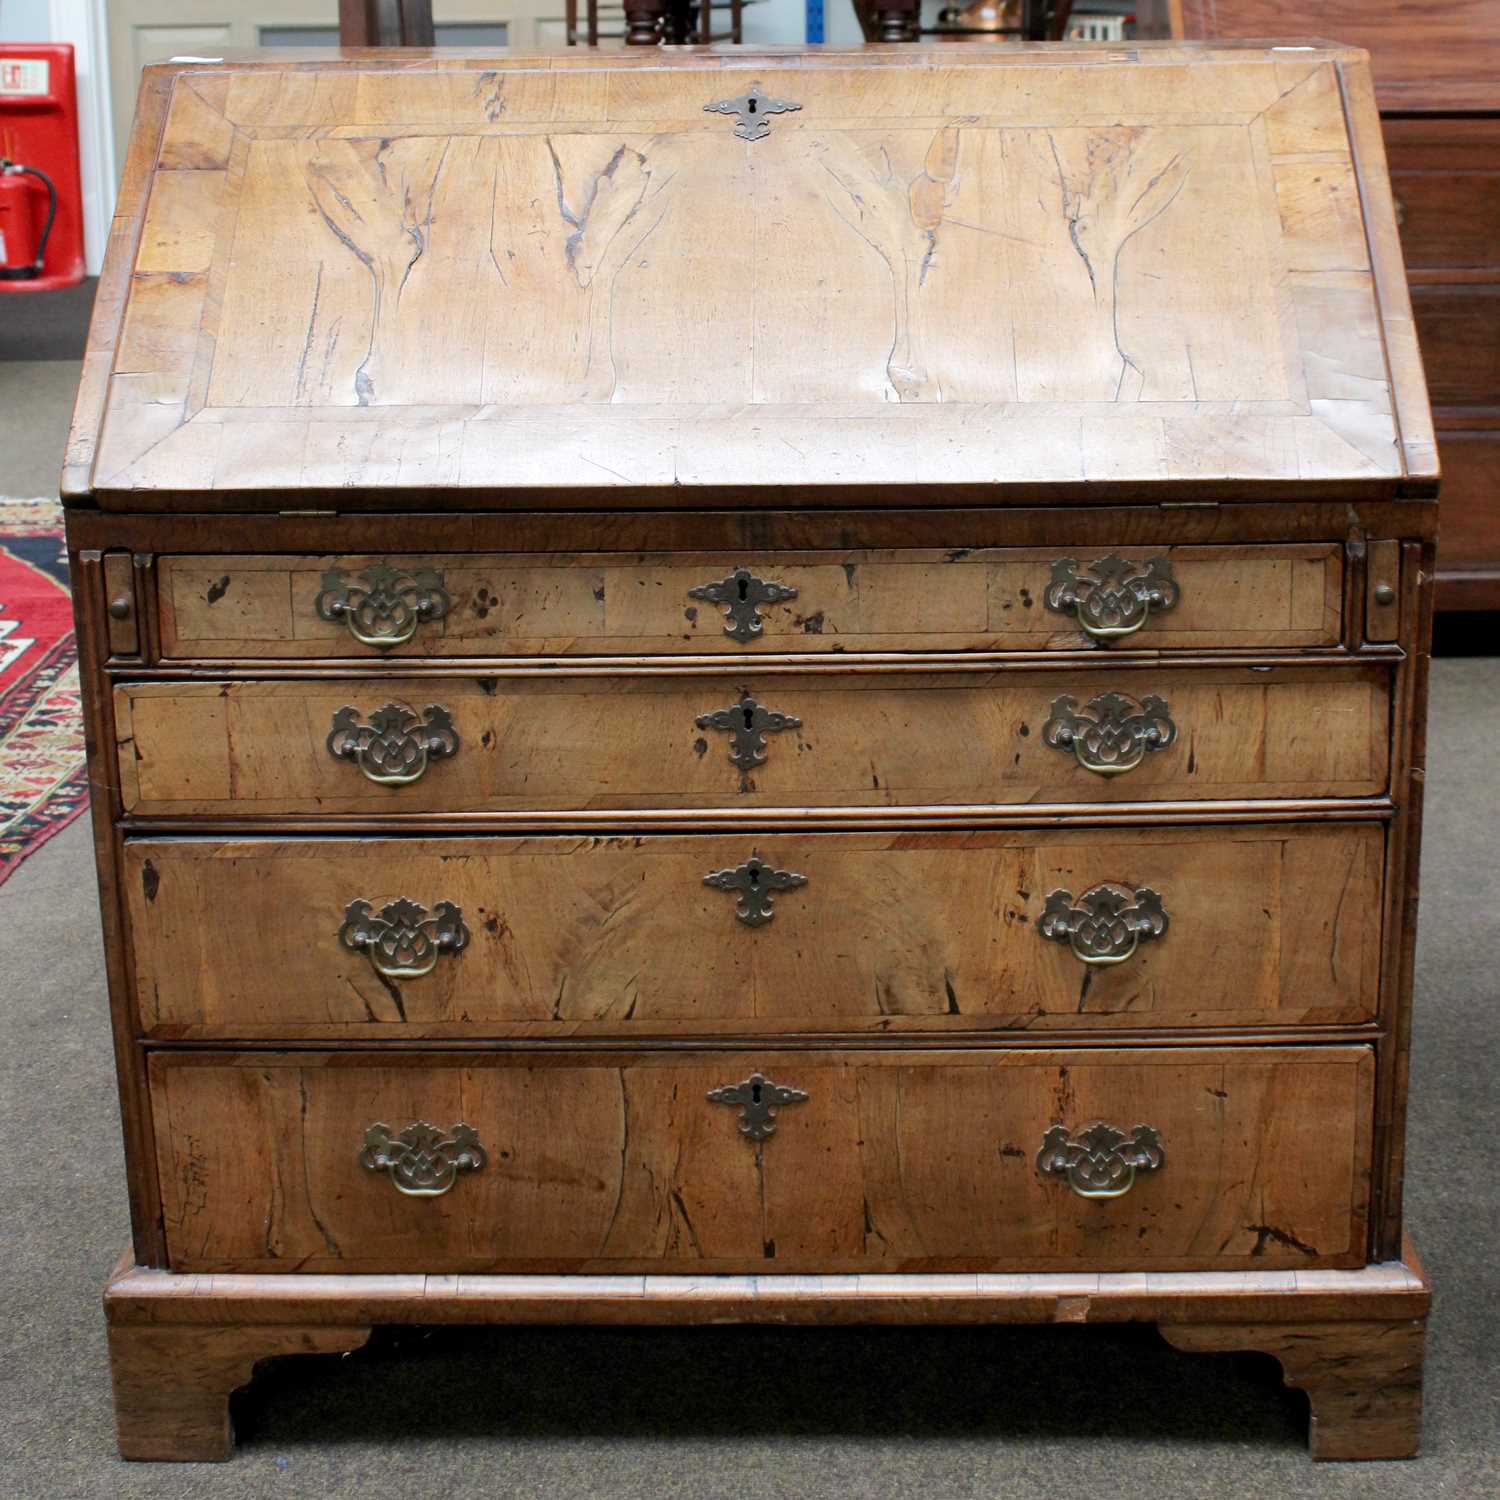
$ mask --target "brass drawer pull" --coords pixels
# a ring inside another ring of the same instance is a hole
[[[402,785],[417,781],[426,771],[429,760],[454,755],[461,745],[448,710],[438,705],[428,705],[421,720],[412,709],[391,702],[371,714],[368,725],[360,723],[357,709],[347,706],[335,711],[327,744],[329,754],[354,761],[369,780],[382,785]]]
[[[730,762],[743,771],[748,771],[765,762],[769,755],[765,735],[800,727],[802,722],[799,717],[768,709],[745,693],[736,705],[701,715],[694,720],[699,729],[712,729],[729,732],[731,747],[729,756]]]
[[[1076,904],[1069,890],[1055,890],[1048,895],[1038,929],[1043,938],[1071,945],[1074,956],[1090,966],[1111,966],[1131,958],[1140,942],[1160,938],[1170,925],[1159,894],[1146,886],[1134,891],[1126,886],[1104,882],[1081,894]]]
[[[1066,1126],[1054,1125],[1045,1133],[1037,1162],[1038,1172],[1063,1179],[1077,1196],[1092,1199],[1118,1198],[1130,1190],[1138,1173],[1158,1170],[1164,1163],[1164,1153],[1158,1132],[1151,1126],[1137,1125],[1129,1137],[1111,1125],[1098,1121],[1072,1138]]]
[[[1081,576],[1075,558],[1063,558],[1053,562],[1051,580],[1043,598],[1048,610],[1075,614],[1080,627],[1101,645],[1133,633],[1144,626],[1152,609],[1161,614],[1174,608],[1181,594],[1166,556],[1151,557],[1140,564],[1112,554],[1089,564],[1084,571],[1094,577]]]
[[[1148,751],[1164,750],[1175,741],[1178,732],[1164,699],[1150,694],[1138,701],[1115,691],[1095,696],[1083,710],[1071,695],[1055,698],[1041,734],[1045,743],[1054,749],[1073,751],[1080,766],[1103,777],[1124,774],[1139,765]]]
[[[807,883],[807,877],[801,874],[773,869],[762,862],[753,851],[750,859],[736,867],[710,873],[704,877],[704,884],[722,890],[738,893],[740,898],[736,906],[735,918],[745,926],[756,927],[768,923],[774,919],[773,892],[799,888]]]
[[[366,953],[377,972],[389,978],[403,979],[418,978],[432,971],[442,953],[457,955],[468,945],[470,935],[458,907],[447,901],[437,902],[431,912],[416,902],[401,897],[385,906],[376,915],[368,901],[354,900],[347,906],[338,938],[349,950]]]
[[[382,560],[357,575],[362,582],[349,582],[337,566],[325,571],[315,603],[316,613],[325,621],[343,620],[351,635],[362,644],[385,650],[409,641],[423,622],[443,619],[452,605],[441,574],[428,566],[407,571]]]
[[[761,579],[744,567],[738,567],[723,580],[689,588],[688,593],[690,597],[722,606],[726,623],[723,633],[741,643],[751,642],[763,634],[764,622],[759,613],[760,606],[791,600],[797,596],[797,588]]]
[[[459,1172],[481,1170],[488,1158],[472,1126],[457,1122],[446,1136],[439,1128],[419,1120],[394,1135],[385,1124],[374,1124],[367,1130],[359,1162],[369,1172],[387,1172],[397,1191],[409,1196],[439,1196],[451,1190]]]
[[[706,1097],[709,1101],[740,1107],[739,1132],[754,1142],[762,1142],[775,1132],[777,1111],[785,1105],[807,1101],[810,1096],[805,1090],[768,1081],[763,1074],[755,1073],[741,1083],[709,1090]]]

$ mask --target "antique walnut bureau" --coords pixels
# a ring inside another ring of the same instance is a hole
[[[588,54],[271,53],[147,71],[64,475],[82,637],[101,883],[135,1241],[105,1293],[122,1452],[136,1458],[224,1457],[229,1396],[267,1356],[356,1348],[381,1323],[1153,1321],[1183,1351],[1268,1350],[1311,1398],[1314,1452],[1326,1459],[1407,1455],[1417,1448],[1426,1281],[1402,1234],[1403,1129],[1436,463],[1366,60],[1347,48],[1150,47]]]

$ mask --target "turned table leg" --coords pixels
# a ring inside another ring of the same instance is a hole
[[[229,1458],[233,1443],[228,1401],[233,1391],[249,1383],[256,1362],[280,1355],[345,1352],[362,1346],[371,1334],[368,1327],[161,1325],[113,1324],[108,1331],[118,1444],[122,1458],[144,1460],[217,1461]]]
[[[920,15],[920,0],[871,0],[871,8],[875,17],[878,40],[883,43],[895,43],[914,42],[919,40]]]
[[[667,0],[625,0],[624,11],[626,26],[625,44],[629,46],[658,46],[662,40],[661,31]]]
[[[1415,1457],[1420,1444],[1424,1319],[1391,1321],[1345,1321],[1314,1323],[1159,1324],[1164,1339],[1181,1350],[1199,1352],[1255,1351],[1271,1354],[1281,1362],[1286,1383],[1307,1392],[1311,1407],[1310,1446],[1314,1460],[1367,1460]]]

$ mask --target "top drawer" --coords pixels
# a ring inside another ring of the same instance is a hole
[[[639,554],[448,554],[391,556],[167,556],[160,560],[161,649],[165,659],[272,659],[566,655],[707,654],[996,650],[1069,651],[1110,643],[1157,649],[1333,646],[1340,640],[1343,553],[1335,543],[1310,545],[1103,549],[989,549]]]

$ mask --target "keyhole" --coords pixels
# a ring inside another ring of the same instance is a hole
[[[747,97],[747,112],[754,115],[757,111],[757,99],[753,96]]]
[[[758,886],[759,876],[761,872],[759,866],[755,864],[751,864],[748,868],[747,873],[752,886]]]
[[[738,579],[738,594],[740,602],[746,602],[748,599],[748,580],[744,578]]]
[[[762,1086],[758,1081],[752,1085],[752,1102],[758,1105],[762,1102]]]
[[[745,729],[749,731],[753,729],[753,710],[749,707],[743,707],[743,712]]]

